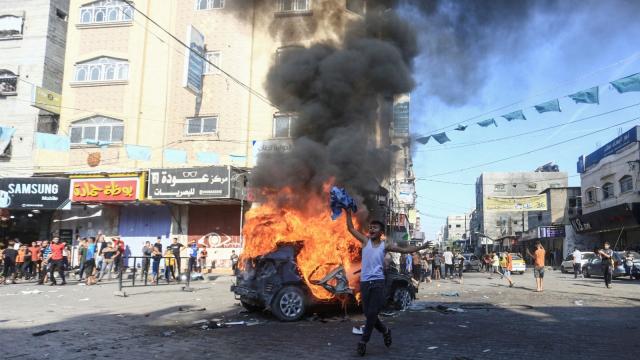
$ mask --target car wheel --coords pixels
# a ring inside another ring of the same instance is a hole
[[[561,273],[566,274],[567,272],[567,271],[562,265],[561,267]]]
[[[586,278],[590,278],[591,276],[590,272],[588,267],[586,267],[584,271],[584,275]]]
[[[251,312],[255,312],[262,311],[264,308],[264,306],[261,306],[250,303],[243,300],[240,300],[241,304],[247,311]]]
[[[298,287],[292,286],[287,286],[280,290],[273,301],[272,312],[276,317],[282,321],[291,322],[300,320],[303,316],[305,312],[306,300],[305,294]]]
[[[399,286],[395,288],[394,293],[393,300],[396,310],[406,310],[410,305],[412,301],[411,294],[409,290],[406,286]]]
[[[523,275],[524,273],[524,271],[520,271],[519,274],[519,275]]]

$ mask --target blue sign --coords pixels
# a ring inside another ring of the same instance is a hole
[[[584,163],[584,169],[587,169],[594,165],[598,164],[602,159],[608,156],[616,153],[626,146],[630,144],[638,141],[638,126],[635,126],[628,131],[614,139],[614,140],[608,143],[594,152],[586,156]]]
[[[584,155],[581,155],[578,160],[577,165],[577,173],[584,173],[585,166],[584,165]]]
[[[185,63],[184,86],[198,94],[201,92],[202,86],[202,77],[204,70],[204,62],[203,57],[205,56],[204,47],[204,36],[194,27],[190,25],[187,30],[187,40],[189,43],[190,48],[185,57]]]

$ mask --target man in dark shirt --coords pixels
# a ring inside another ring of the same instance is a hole
[[[600,256],[601,260],[601,265],[606,288],[612,288],[611,284],[612,280],[613,270],[615,265],[614,252],[610,248],[610,244],[605,241],[603,250],[598,250],[596,255]]]
[[[141,271],[141,280],[148,276],[148,272],[150,263],[150,259],[152,252],[153,249],[149,241],[146,241],[145,244],[142,249],[142,255],[143,255]]]
[[[171,250],[175,258],[177,271],[178,275],[178,281],[180,280],[181,270],[181,262],[180,253],[181,249],[184,245],[180,243],[179,243],[177,238],[173,238],[172,240],[172,244],[168,245]]]
[[[3,275],[3,283],[6,284],[7,279],[11,276],[11,283],[14,284],[17,282],[15,280],[17,275],[16,270],[16,260],[18,253],[14,248],[15,242],[13,241],[9,241],[7,249],[4,250],[3,255],[4,264]]]

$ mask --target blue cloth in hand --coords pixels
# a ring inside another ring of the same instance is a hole
[[[332,213],[332,220],[336,220],[341,214],[343,209],[351,210],[353,212],[357,212],[357,206],[355,202],[352,197],[348,195],[348,194],[344,188],[340,188],[333,186],[330,192],[330,205]]]

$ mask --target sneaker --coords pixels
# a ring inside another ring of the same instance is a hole
[[[512,288],[515,284],[516,283],[510,283],[509,287]]]
[[[391,331],[388,327],[387,329],[387,332],[383,334],[384,342],[385,346],[389,348],[392,344],[392,340]]]
[[[364,356],[366,352],[366,343],[361,341],[360,341],[357,346],[357,352],[360,356]]]

